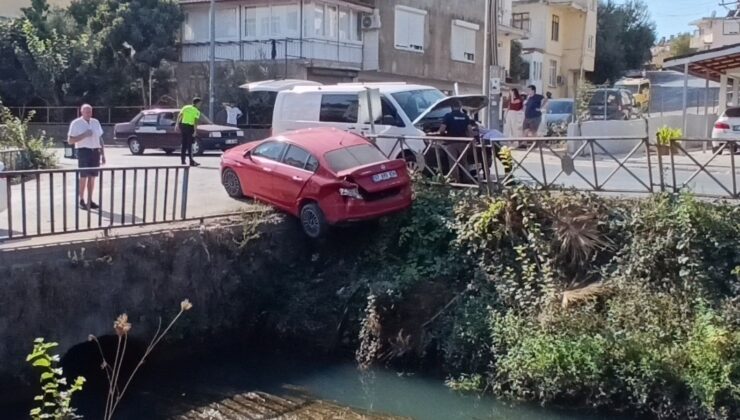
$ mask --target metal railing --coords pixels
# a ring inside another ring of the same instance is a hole
[[[0,208],[0,240],[107,229],[117,227],[145,225],[185,220],[188,200],[189,166],[161,166],[157,167],[108,167],[94,168],[99,172],[93,194],[87,194],[86,202],[96,201],[100,208],[95,210],[80,208],[80,173],[91,169],[40,170],[0,172],[0,193],[7,204],[6,215]]]
[[[24,158],[26,154],[25,152],[19,149],[0,149],[0,162],[2,162],[6,171],[22,169]]]
[[[402,137],[377,135],[371,137],[377,139],[395,139],[394,148],[413,149],[405,143],[410,140],[424,140],[426,145],[422,153],[424,160],[422,175],[432,179],[444,178],[448,184],[458,187],[472,187],[491,194],[514,185],[523,184],[543,190],[574,189],[593,192],[635,194],[690,191],[697,196],[740,200],[736,161],[740,156],[740,141],[728,140],[710,153],[691,148],[712,141],[708,139],[683,139],[665,147],[657,145],[646,137],[573,137],[503,138],[490,140],[478,138],[421,137],[409,136]],[[521,149],[516,147],[517,143],[526,145]]]
[[[57,107],[39,106],[17,107],[7,107],[14,116],[21,118],[26,118],[31,112],[35,113],[30,123],[55,124],[67,124],[81,115],[79,107],[71,106],[61,106]],[[128,122],[142,110],[146,108],[142,106],[102,106],[100,107],[94,106],[94,117],[99,120],[102,124],[111,124]]]
[[[362,42],[328,40],[308,37],[309,38],[283,38],[260,40],[249,40],[217,41],[215,47],[217,60],[244,61],[286,61],[290,59],[313,59],[333,61],[353,64],[361,66],[363,58],[363,46]],[[208,41],[186,41],[181,44],[181,62],[208,62],[209,45]]]

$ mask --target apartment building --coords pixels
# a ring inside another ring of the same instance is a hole
[[[699,19],[690,23],[693,26],[697,27],[692,36],[690,43],[690,47],[697,50],[708,50],[734,44],[740,43],[740,10],[730,10],[726,16],[722,17],[717,17],[714,13],[712,16]]]
[[[523,59],[530,64],[530,75],[528,83],[536,86],[539,92],[551,92],[554,97],[575,97],[583,73],[593,71],[595,58],[597,13],[598,0],[514,0],[513,5],[513,26],[529,29],[529,36],[522,41]]]
[[[216,56],[220,65],[241,65],[267,69],[267,78],[280,77],[306,79],[327,83],[357,81],[400,81],[429,84],[451,93],[456,85],[461,93],[480,92],[482,84],[484,29],[484,0],[470,0],[463,2],[439,0],[217,0],[216,21]],[[182,31],[181,68],[190,70],[190,79],[199,79],[201,88],[205,82],[203,68],[209,57],[208,0],[180,0],[186,17]],[[497,0],[499,4],[499,63],[508,69],[511,40],[525,37],[526,31],[512,25],[512,0]]]

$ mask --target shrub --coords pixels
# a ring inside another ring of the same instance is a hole
[[[21,150],[22,154],[21,162],[19,164],[19,169],[47,169],[55,167],[57,162],[56,156],[51,149],[54,143],[43,134],[34,136],[29,133],[28,125],[35,115],[35,111],[30,111],[26,117],[22,119],[13,115],[9,109],[0,104],[0,125],[2,125],[0,132],[0,149],[5,148],[13,149],[16,148]]]

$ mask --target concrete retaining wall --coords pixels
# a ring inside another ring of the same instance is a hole
[[[18,384],[36,385],[38,378],[25,360],[37,336],[59,343],[58,353],[62,355],[75,345],[86,342],[89,333],[100,337],[114,334],[112,327],[115,318],[125,311],[133,325],[131,339],[148,342],[156,329],[159,316],[166,321],[176,314],[183,299],[188,298],[194,306],[169,336],[169,345],[204,343],[216,336],[236,331],[247,336],[258,324],[264,296],[289,269],[287,261],[298,261],[297,253],[309,246],[300,231],[292,224],[279,219],[252,221],[257,236],[241,247],[238,242],[244,237],[241,222],[232,228],[222,227],[202,231],[196,226],[191,230],[132,238],[104,240],[74,245],[65,244],[46,248],[0,252],[0,338],[0,401],[19,397]]]
[[[580,124],[570,124],[568,130],[568,137],[582,136],[589,137],[609,136],[614,137],[643,137],[647,135],[652,145],[655,143],[658,130],[664,126],[675,128],[682,128],[683,120],[681,115],[670,115],[668,116],[656,116],[640,119],[625,121],[587,121]],[[685,138],[693,138],[704,139],[708,138],[713,124],[718,116],[711,114],[709,115],[687,115]],[[600,140],[599,144],[612,154],[617,155],[629,153],[640,141],[638,140],[617,139],[613,140]],[[581,145],[581,141],[569,141],[568,146],[569,153],[574,153]],[[701,147],[701,142],[683,142],[682,146],[688,149]],[[596,146],[595,154],[606,154]],[[585,148],[583,154],[590,155],[590,148]]]

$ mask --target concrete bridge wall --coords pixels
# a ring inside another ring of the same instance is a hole
[[[61,245],[47,248],[0,253],[0,383],[12,388],[0,387],[0,400],[12,397],[19,381],[35,386],[37,378],[25,359],[36,336],[61,343],[58,352],[61,356],[74,345],[86,342],[89,334],[98,336],[113,335],[113,319],[126,311],[133,326],[131,338],[148,343],[161,316],[165,323],[178,312],[181,300],[188,298],[194,306],[178,324],[169,338],[169,344],[205,342],[210,337],[234,331],[247,334],[258,317],[261,291],[274,282],[304,240],[295,227],[284,228],[282,220],[269,223],[260,222],[259,238],[250,240],[244,247],[237,243],[243,238],[241,225],[201,231],[197,229],[135,238],[106,240],[79,245]]]

